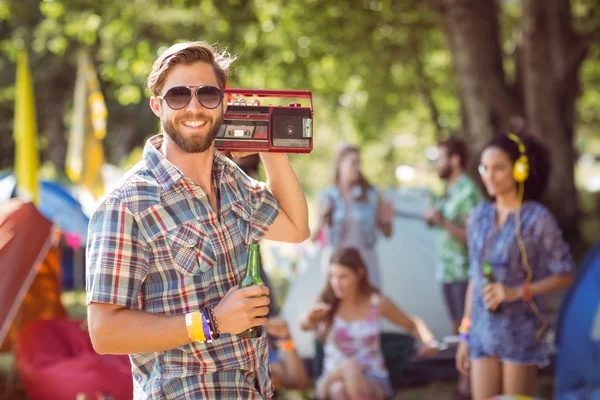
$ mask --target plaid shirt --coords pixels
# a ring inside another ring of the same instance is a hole
[[[103,200],[90,221],[87,248],[87,302],[109,303],[161,315],[181,315],[208,305],[216,306],[232,286],[237,285],[245,272],[248,242],[263,237],[279,212],[278,202],[264,184],[249,178],[229,159],[215,150],[212,174],[219,204],[219,215],[215,213],[204,190],[186,177],[157,150],[163,142],[162,134],[146,142],[142,161],[129,171],[114,191]],[[258,340],[239,339],[236,335],[222,334],[221,338],[211,343],[193,343],[162,352],[130,355],[134,380],[135,399],[249,399],[272,398],[273,390],[269,370],[266,335]]]

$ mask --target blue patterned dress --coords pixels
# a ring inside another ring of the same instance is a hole
[[[513,287],[522,285],[526,277],[526,271],[521,260],[521,256],[515,234],[516,230],[515,213],[510,214],[503,226],[499,228],[496,223],[496,209],[493,203],[483,203],[474,208],[469,217],[467,229],[469,256],[469,276],[472,282],[472,324],[469,345],[471,359],[497,357],[503,362],[526,365],[537,365],[542,367],[548,364],[552,346],[543,339],[538,341],[535,334],[542,324],[528,303],[520,300],[515,302],[502,304],[502,310],[497,313],[490,313],[487,309],[483,296],[484,283],[482,265],[485,260],[490,262],[495,279],[506,286]],[[533,272],[533,282],[541,280],[554,274],[572,272],[573,264],[569,249],[555,220],[548,210],[537,202],[528,202],[521,207],[521,227],[522,237],[526,247],[529,264]],[[547,315],[543,297],[536,296],[534,300],[541,312]]]

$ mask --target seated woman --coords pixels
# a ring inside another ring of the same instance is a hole
[[[271,317],[267,319],[266,330],[269,337],[269,361],[274,385],[276,390],[283,389],[291,389],[302,390],[306,389],[309,383],[309,377],[302,359],[295,349],[295,347],[289,332],[289,328],[287,322],[281,318],[277,317]]]
[[[318,339],[324,343],[324,366],[323,373],[317,382],[317,396],[320,400],[331,399],[348,399],[353,400],[368,399],[379,400],[389,398],[393,395],[389,375],[380,346],[380,334],[379,317],[382,316],[397,325],[404,328],[424,345],[420,352],[421,355],[431,355],[437,352],[433,335],[427,327],[420,319],[406,314],[368,282],[366,267],[358,250],[351,248],[334,250],[328,268],[328,282],[317,303],[302,319],[301,326],[304,330],[316,330]]]

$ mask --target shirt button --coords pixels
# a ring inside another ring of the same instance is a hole
[[[194,240],[193,239],[189,239],[188,242],[189,244],[193,244],[194,242]]]

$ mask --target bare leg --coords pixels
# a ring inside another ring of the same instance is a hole
[[[503,363],[503,394],[508,395],[515,395],[519,394],[521,395],[532,396],[535,389],[538,371],[538,367],[535,365],[523,365],[508,363]]]
[[[332,400],[347,400],[349,399],[346,392],[343,381],[339,380],[338,380],[334,382],[329,386],[329,394],[328,398]]]
[[[367,392],[368,388],[367,383],[357,362],[352,359],[348,358],[343,361],[334,369],[327,374],[320,382],[317,388],[319,399],[327,399],[331,394],[331,385],[338,381],[342,382],[345,393],[349,398],[361,395]]]
[[[339,365],[337,369],[341,369],[344,379],[345,388],[348,394],[351,398],[365,394],[368,390],[367,381],[366,381],[358,363],[354,359],[348,358]]]
[[[367,383],[369,399],[374,400],[385,400],[385,394],[383,388],[379,382],[370,380],[367,380],[366,383]]]
[[[502,370],[500,361],[496,358],[488,358],[484,359],[471,360],[471,374],[472,396],[473,400],[486,400],[501,393]]]

